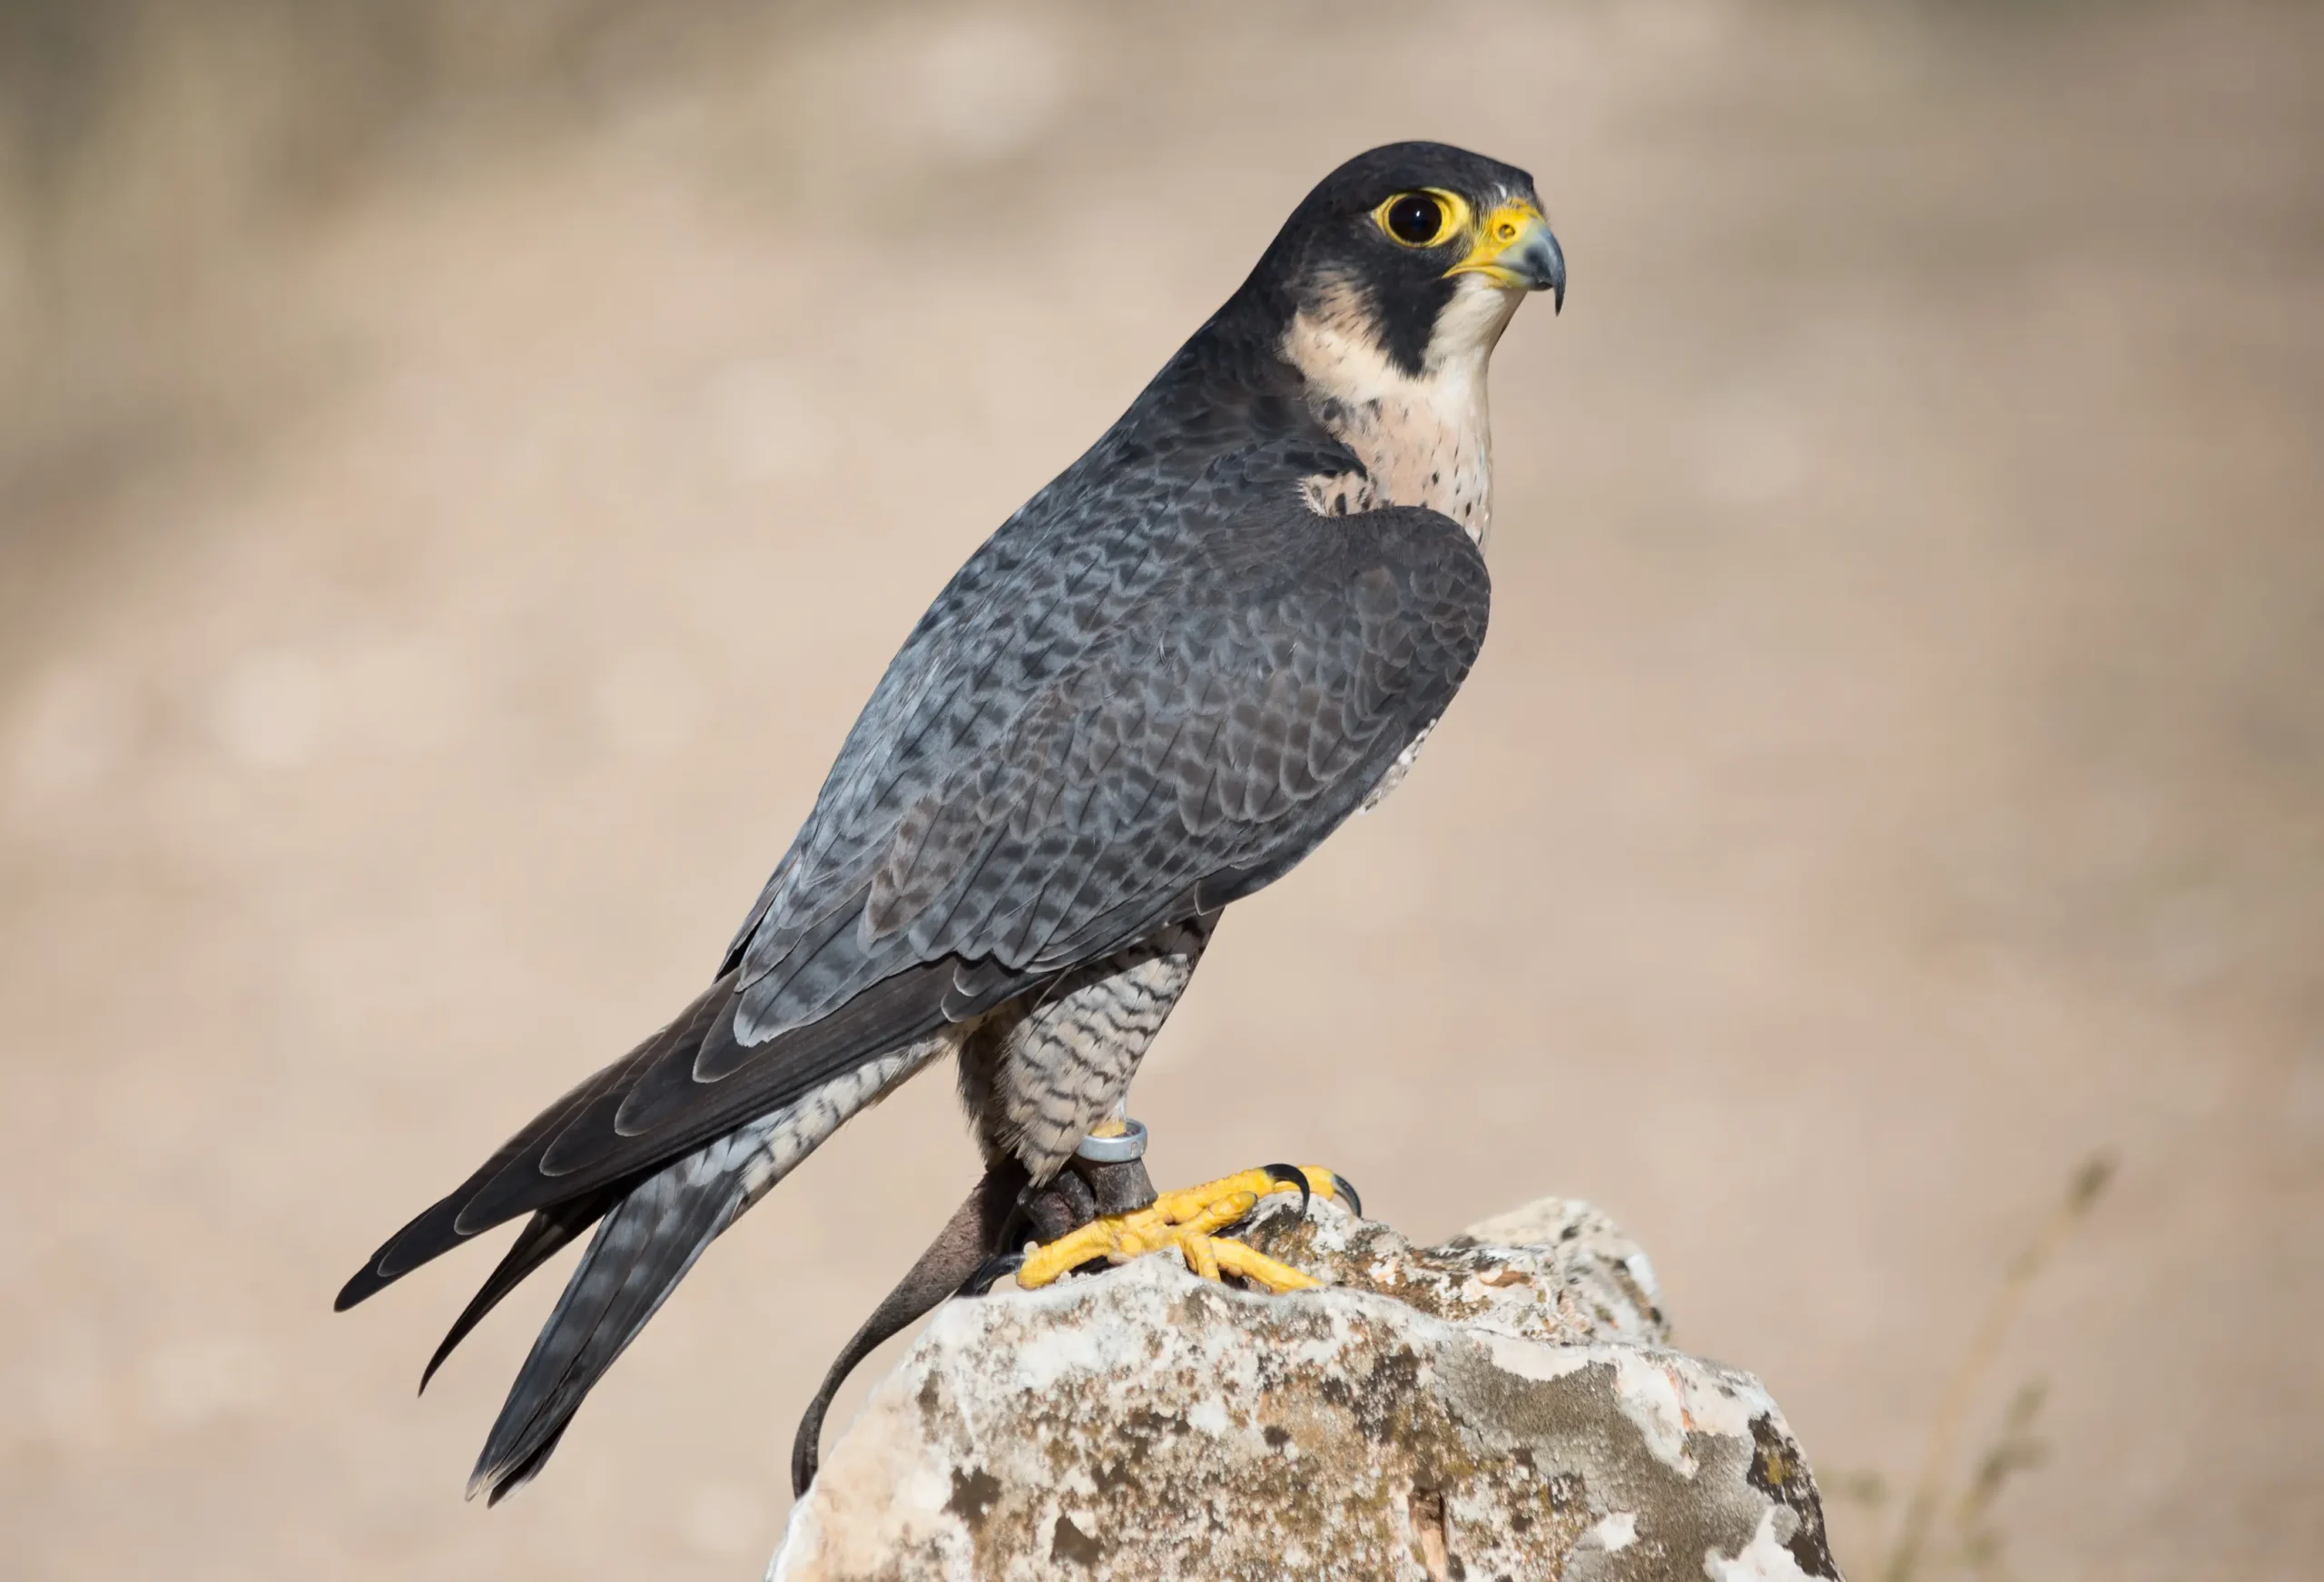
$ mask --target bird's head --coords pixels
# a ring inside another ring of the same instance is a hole
[[[1354,157],[1325,177],[1291,215],[1255,272],[1251,284],[1285,319],[1296,314],[1333,324],[1336,332],[1364,341],[1407,376],[1487,355],[1527,292],[1547,290],[1561,308],[1565,281],[1564,259],[1526,172],[1461,149],[1425,142],[1386,145]]]

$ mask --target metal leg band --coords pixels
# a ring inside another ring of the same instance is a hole
[[[1093,1134],[1083,1138],[1076,1149],[1077,1157],[1098,1164],[1121,1164],[1141,1159],[1146,1150],[1147,1130],[1141,1122],[1125,1118],[1120,1131],[1106,1136]]]

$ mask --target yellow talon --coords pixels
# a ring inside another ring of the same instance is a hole
[[[1213,1243],[1219,1268],[1262,1285],[1275,1293],[1318,1287],[1319,1282],[1305,1273],[1242,1243],[1229,1241]]]
[[[1018,1284],[1028,1290],[1047,1285],[1078,1265],[1100,1258],[1118,1264],[1148,1253],[1176,1248],[1191,1273],[1215,1282],[1230,1272],[1275,1292],[1312,1288],[1319,1283],[1302,1272],[1239,1243],[1219,1239],[1215,1233],[1247,1216],[1263,1195],[1294,1189],[1294,1185],[1263,1169],[1253,1169],[1203,1184],[1159,1195],[1150,1206],[1121,1215],[1103,1216],[1029,1253],[1017,1273]],[[1326,1168],[1301,1167],[1315,1195],[1339,1198],[1337,1176]]]
[[[1189,1272],[1200,1278],[1216,1282],[1222,1279],[1218,1249],[1224,1244],[1209,1237],[1186,1233],[1177,1238],[1177,1245]]]

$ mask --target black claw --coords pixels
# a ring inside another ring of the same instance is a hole
[[[1306,1173],[1296,1165],[1285,1164],[1271,1164],[1261,1167],[1272,1180],[1295,1182],[1301,1194],[1300,1217],[1305,1217],[1312,1197],[1312,1186]]]
[[[1337,1194],[1345,1197],[1347,1208],[1358,1220],[1364,1217],[1361,1196],[1354,1183],[1334,1170],[1333,1176]]]
[[[1023,1252],[1010,1252],[994,1254],[979,1266],[958,1289],[956,1295],[962,1297],[980,1297],[986,1295],[993,1285],[1004,1276],[1014,1274],[1026,1261]]]

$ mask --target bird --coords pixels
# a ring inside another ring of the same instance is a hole
[[[700,994],[663,1027],[544,1108],[458,1185],[389,1237],[337,1295],[342,1311],[489,1229],[530,1216],[427,1365],[425,1381],[504,1295],[570,1242],[596,1230],[510,1390],[468,1487],[495,1503],[541,1471],[586,1396],[714,1241],[846,1121],[947,1055],[981,1154],[1038,1187],[1101,1136],[1121,1133],[1131,1077],[1206,952],[1223,909],[1274,882],[1402,780],[1481,653],[1491,602],[1483,554],[1493,509],[1487,362],[1521,300],[1542,290],[1562,310],[1566,261],[1527,172],[1448,144],[1410,141],[1372,149],[1333,170],[1294,209],[1248,275],[1088,450],[1014,513],[962,565],[908,634],[842,743],[815,801]],[[1102,1215],[1028,1258],[1019,1283],[1039,1283],[1093,1253],[1171,1244],[1200,1272],[1285,1291],[1305,1280],[1216,1233],[1285,1168],[1159,1197],[1125,1237],[1125,1215]]]

